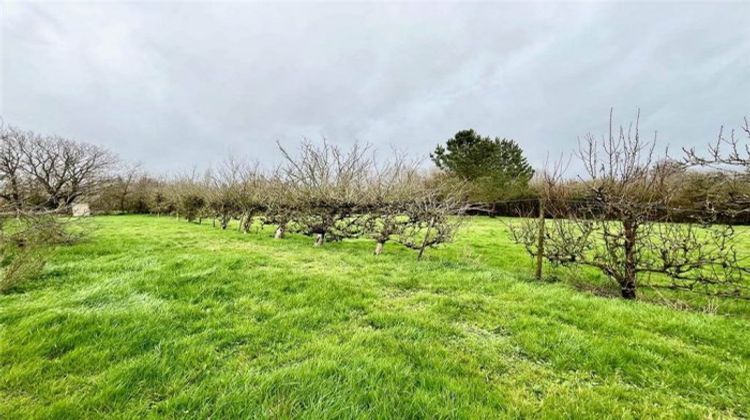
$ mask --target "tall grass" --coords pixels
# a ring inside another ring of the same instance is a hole
[[[338,242],[314,249],[309,238],[293,235],[283,240],[272,240],[273,230],[247,234],[177,221],[172,218],[119,216],[94,218],[99,227],[88,241],[55,250],[42,275],[10,295],[0,296],[0,418],[29,417],[74,418],[167,416],[177,418],[277,417],[484,418],[511,417],[750,417],[750,310],[744,302],[723,301],[708,314],[700,310],[706,302],[688,295],[669,296],[686,301],[690,311],[659,304],[654,294],[635,302],[604,298],[572,286],[577,275],[581,283],[598,285],[605,293],[610,283],[593,272],[548,271],[546,277],[562,280],[555,283],[532,281],[532,261],[509,239],[502,223],[492,219],[473,218],[457,242],[431,252],[419,263],[411,251],[389,243],[381,256],[372,255],[373,243],[363,240]]]

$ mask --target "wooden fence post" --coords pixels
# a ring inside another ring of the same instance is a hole
[[[545,220],[545,210],[544,201],[541,197],[539,201],[538,228],[537,248],[536,263],[536,280],[542,280],[543,259],[544,253]]]

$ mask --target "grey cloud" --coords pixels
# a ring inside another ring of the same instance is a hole
[[[610,106],[615,106],[618,119],[626,123],[640,106],[644,130],[659,130],[662,141],[677,145],[701,145],[712,139],[721,124],[734,125],[750,112],[750,3],[574,4],[484,4],[418,3],[409,4],[165,3],[8,3],[2,18],[2,117],[11,124],[105,145],[127,159],[141,161],[153,170],[173,170],[220,159],[232,151],[266,162],[277,161],[276,139],[290,146],[304,136],[344,143],[361,140],[386,150],[391,143],[419,157],[460,129],[472,127],[485,135],[517,138],[537,166],[547,157],[574,149],[577,137],[589,131],[603,133]]]

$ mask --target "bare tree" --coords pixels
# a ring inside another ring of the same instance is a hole
[[[23,168],[46,193],[45,206],[49,208],[59,208],[68,206],[79,197],[85,194],[92,194],[100,187],[105,174],[116,162],[114,155],[102,148],[94,145],[76,142],[59,137],[46,137],[34,136],[29,138],[22,144]]]
[[[153,188],[146,197],[148,209],[151,213],[156,213],[157,217],[164,213],[168,214],[175,209],[174,201],[170,203],[168,191],[169,190],[168,181],[161,179],[155,179],[154,181]]]
[[[374,164],[365,192],[362,207],[368,209],[367,214],[363,219],[366,233],[375,240],[376,244],[374,252],[376,256],[381,254],[387,242],[404,234],[413,223],[407,214],[415,197],[422,191],[423,180],[418,169],[418,162],[406,159],[404,154],[395,152],[390,160],[379,166]]]
[[[241,161],[230,156],[222,162],[219,166],[208,173],[209,191],[208,205],[211,209],[215,216],[219,218],[221,229],[227,229],[229,222],[234,218],[239,218],[242,213],[242,193],[244,178],[247,172],[246,165]]]
[[[269,178],[266,183],[265,193],[266,203],[266,210],[264,213],[264,223],[268,224],[272,224],[276,226],[274,237],[276,239],[283,239],[289,228],[289,225],[299,213],[299,206],[296,200],[295,191],[289,184],[285,182],[278,168]]]
[[[406,226],[398,236],[396,241],[407,247],[418,251],[417,259],[421,259],[428,248],[452,241],[463,221],[463,216],[467,208],[463,184],[449,184],[441,186],[433,186],[423,185],[421,190],[408,202],[405,211],[408,222]]]
[[[119,211],[123,213],[126,212],[126,204],[129,197],[132,193],[133,185],[142,174],[141,165],[140,163],[122,163],[118,170],[118,174],[114,182],[116,186]]]
[[[732,129],[728,137],[725,135],[724,126],[720,128],[716,141],[708,147],[708,152],[707,156],[701,155],[695,148],[683,149],[686,154],[686,162],[691,164],[705,166],[721,166],[719,167],[731,166],[740,167],[744,169],[750,168],[750,122],[746,116],[739,130]],[[742,137],[747,143],[743,144]]]
[[[257,163],[253,165],[244,165],[240,174],[241,178],[239,194],[239,203],[241,211],[240,222],[240,229],[245,233],[249,232],[255,220],[255,218],[263,214],[267,207],[267,195],[266,190],[267,180],[261,169]]]
[[[325,141],[319,146],[305,140],[301,145],[297,156],[293,156],[285,149],[278,145],[287,163],[282,169],[284,180],[290,187],[298,208],[298,221],[306,235],[315,236],[315,246],[322,246],[327,239],[335,239],[362,234],[358,218],[361,214],[361,206],[371,165],[371,159],[368,155],[369,146],[362,146],[356,143],[347,151]]]
[[[732,129],[727,137],[723,125],[720,129],[716,141],[708,146],[708,154],[700,154],[695,148],[683,149],[685,153],[684,161],[688,166],[710,168],[721,174],[722,183],[721,187],[728,191],[721,202],[708,203],[728,213],[732,218],[750,212],[750,193],[748,187],[750,183],[750,122],[746,116],[739,129]]]
[[[23,151],[27,136],[32,134],[26,133],[12,127],[0,126],[0,127],[0,198],[8,202],[12,203],[16,211],[20,211],[24,206],[24,200],[25,196],[24,187],[25,181],[23,167]]]
[[[195,169],[190,172],[179,175],[170,182],[167,193],[168,199],[174,204],[177,218],[181,216],[185,218],[188,222],[201,222],[207,205],[207,194],[208,188]]]
[[[611,113],[609,135],[601,141],[588,134],[581,143],[578,155],[588,176],[577,183],[588,191],[584,200],[570,200],[560,174],[552,173],[545,177],[542,195],[552,220],[546,226],[542,254],[553,263],[567,265],[585,265],[598,269],[618,284],[623,298],[634,299],[638,285],[696,290],[700,284],[706,292],[719,295],[738,295],[748,287],[743,282],[734,248],[733,229],[715,224],[715,215],[711,213],[691,224],[670,224],[673,209],[668,206],[675,191],[670,180],[684,170],[683,166],[665,158],[655,158],[655,140],[644,140],[640,135],[638,117],[634,125],[614,131]],[[516,223],[511,229],[512,236],[534,256],[540,251],[537,239],[538,225],[527,222]]]

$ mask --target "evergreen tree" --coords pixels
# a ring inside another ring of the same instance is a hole
[[[521,148],[514,140],[497,138],[483,137],[472,129],[460,131],[444,145],[438,145],[435,150],[430,156],[436,166],[446,172],[470,183],[472,200],[486,202],[492,202],[517,196],[527,191],[529,181],[535,172],[524,156]]]

